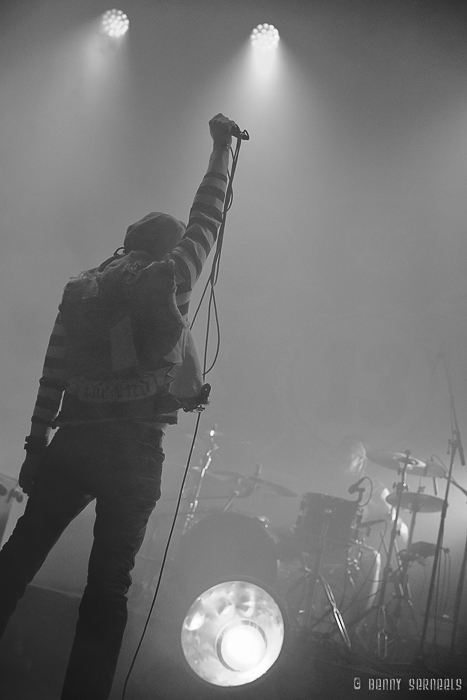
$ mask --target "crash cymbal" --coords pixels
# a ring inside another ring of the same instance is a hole
[[[296,497],[299,495],[290,489],[281,485],[274,483],[258,477],[247,477],[254,485],[260,486],[263,491],[267,494],[274,496]]]
[[[266,480],[259,477],[251,476],[232,471],[226,470],[215,472],[207,470],[206,474],[225,482],[237,483],[241,487],[248,489],[252,489],[256,486],[260,487],[262,491],[270,495],[276,496],[295,497],[299,495],[286,487]]]
[[[219,481],[232,483],[233,479],[238,480],[242,475],[236,472],[225,470],[217,472],[207,469],[204,476],[213,478]],[[198,472],[202,470],[198,467],[194,467],[193,470]]]
[[[401,501],[401,508],[413,512],[413,511],[422,512],[436,512],[441,511],[443,504],[443,500],[440,498],[426,494],[406,492],[402,494]],[[397,506],[398,496],[397,492],[393,492],[387,496],[386,500],[391,506],[395,507]]]
[[[196,500],[200,501],[201,500],[224,500],[228,497],[225,495],[200,495]],[[163,496],[160,500],[166,503],[172,502],[176,502],[179,500],[178,497],[170,497],[172,496],[167,497]],[[184,498],[183,500],[185,501],[188,499]]]
[[[410,475],[426,477],[441,477],[445,475],[445,470],[440,464],[431,461],[425,462],[409,455],[409,457],[404,453],[373,450],[366,453],[368,460],[386,468],[396,471],[401,470],[407,462],[406,474]]]

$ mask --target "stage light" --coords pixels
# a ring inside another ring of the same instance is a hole
[[[128,31],[129,25],[129,20],[126,14],[120,10],[114,9],[105,12],[102,18],[101,26],[104,33],[113,38],[118,38],[123,36]]]
[[[182,624],[181,642],[184,655],[188,664],[198,677],[212,685],[230,687],[246,685],[261,678],[276,664],[283,649],[286,631],[285,616],[282,611],[280,602],[269,588],[258,582],[242,579],[224,581],[209,588],[198,597],[191,606]]]
[[[252,45],[256,49],[264,51],[269,51],[277,48],[280,39],[278,30],[271,24],[264,23],[258,25],[252,32],[250,37]]]
[[[217,641],[216,647],[219,659],[226,668],[239,672],[247,671],[258,666],[265,656],[267,649],[267,640],[263,629],[255,623],[247,620],[235,620],[222,631]]]

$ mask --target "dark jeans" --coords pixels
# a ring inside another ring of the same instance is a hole
[[[86,585],[79,609],[79,617],[62,693],[62,700],[103,700],[109,697],[127,618],[127,594],[131,581],[130,573],[143,540],[148,519],[160,495],[161,472],[164,456],[161,444],[162,432],[134,424],[121,424],[63,427],[57,432],[44,454],[23,516],[19,519],[11,536],[0,553],[0,636],[25,589],[66,527],[92,500],[96,498],[96,516]]]

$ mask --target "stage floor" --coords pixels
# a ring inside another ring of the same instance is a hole
[[[292,637],[280,663],[260,683],[230,692],[203,684],[186,669],[178,644],[177,632],[166,616],[156,614],[149,626],[126,690],[125,700],[218,700],[224,696],[238,700],[342,700],[374,697],[421,698],[467,698],[467,672],[464,655],[451,657],[447,650],[439,649],[436,663],[427,656],[422,665],[417,661],[416,648],[405,648],[405,661],[382,661],[369,654],[347,649],[338,636],[308,632],[300,637]],[[0,645],[0,697],[4,700],[59,700],[61,685],[71,644],[79,599],[76,595],[30,586],[20,604]],[[125,679],[144,624],[144,616],[138,611],[130,608],[129,621],[111,700],[121,700]],[[428,690],[436,684],[437,689]]]

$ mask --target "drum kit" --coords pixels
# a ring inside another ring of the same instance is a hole
[[[400,480],[385,500],[393,513],[389,544],[385,545],[386,563],[381,577],[377,564],[378,553],[365,543],[365,533],[383,519],[363,521],[361,504],[363,489],[353,489],[360,492],[357,500],[349,500],[319,493],[305,493],[301,499],[299,514],[293,527],[274,529],[267,518],[237,511],[237,501],[256,493],[276,498],[299,497],[292,489],[260,477],[261,466],[251,475],[228,470],[209,470],[216,445],[212,444],[203,466],[190,467],[182,497],[183,508],[173,560],[177,580],[189,582],[190,594],[196,597],[209,580],[240,576],[262,581],[276,590],[286,603],[291,624],[297,633],[315,631],[332,636],[336,634],[349,650],[358,643],[381,658],[387,658],[394,637],[398,636],[402,605],[406,603],[416,626],[408,581],[410,565],[434,554],[434,544],[413,541],[416,521],[420,514],[431,514],[441,511],[444,501],[436,495],[425,494],[422,479],[432,478],[436,492],[436,478],[445,477],[445,468],[434,462],[424,462],[406,453],[375,451],[366,453],[368,460],[400,475]],[[216,483],[226,487],[221,507],[202,509],[199,504],[212,497],[204,495],[207,485]],[[397,550],[399,511],[406,511],[411,515],[407,546],[402,552]],[[389,616],[386,591],[390,582],[394,588],[394,612]],[[409,477],[420,477],[420,485],[416,491],[409,490],[405,479]],[[397,563],[393,571],[393,554]],[[370,558],[370,569],[364,562]],[[337,584],[337,572],[342,579]]]
[[[359,492],[359,498],[354,501],[318,493],[307,493],[302,497],[299,515],[292,531],[292,541],[301,563],[299,576],[285,582],[284,596],[296,625],[307,630],[325,630],[327,634],[338,633],[349,650],[355,641],[369,652],[376,652],[381,659],[386,658],[397,645],[390,645],[394,641],[401,641],[402,637],[399,631],[403,603],[407,605],[413,627],[418,628],[411,599],[408,577],[410,564],[434,555],[435,545],[413,541],[416,520],[420,513],[433,513],[441,511],[444,502],[441,498],[424,493],[425,488],[421,484],[421,479],[446,477],[444,467],[434,462],[424,462],[405,453],[375,451],[367,453],[368,460],[400,474],[400,481],[385,499],[392,514],[389,547],[383,542],[387,564],[379,577],[379,553],[365,543],[365,532],[369,533],[372,527],[388,520],[382,519],[363,521],[361,503],[363,488],[359,488],[362,478],[349,493]],[[408,511],[411,515],[406,550],[397,551],[397,540],[400,524],[400,511]],[[405,480],[407,476],[421,477],[418,491],[409,491]],[[394,587],[391,616],[388,609],[386,593],[390,581]],[[394,571],[392,565],[394,553],[397,564]],[[322,626],[326,618],[330,618],[330,625]],[[341,603],[336,603],[337,593]]]

